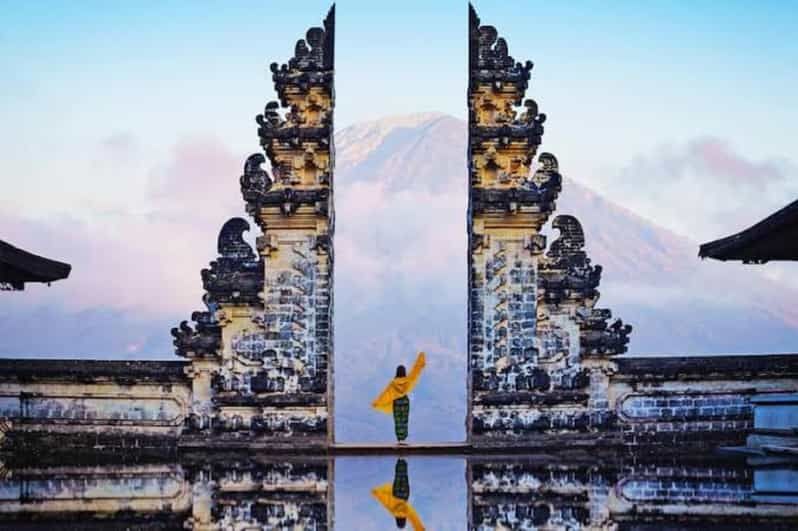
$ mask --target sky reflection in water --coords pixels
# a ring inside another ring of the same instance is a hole
[[[427,529],[434,530],[462,530],[467,528],[465,460],[460,458],[426,458],[407,458],[410,490],[409,500]],[[384,483],[394,481],[396,458],[391,457],[338,458],[335,463],[335,529],[382,530],[396,528],[394,519],[371,494],[372,489]],[[409,523],[406,529],[412,529]]]

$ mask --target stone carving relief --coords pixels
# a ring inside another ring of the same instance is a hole
[[[526,434],[544,431],[585,431],[610,424],[614,415],[597,397],[602,384],[606,390],[607,368],[597,364],[585,366],[585,357],[604,358],[624,352],[631,328],[620,321],[609,324],[610,311],[595,308],[602,267],[592,265],[584,250],[585,240],[581,226],[574,216],[560,215],[551,224],[560,234],[547,248],[541,229],[555,209],[562,182],[557,159],[549,153],[542,153],[534,170],[530,168],[542,137],[545,118],[534,101],[524,98],[533,64],[516,62],[509,54],[507,43],[492,26],[482,26],[472,7],[470,12],[469,145],[471,189],[469,215],[470,249],[469,345],[471,390],[471,441],[523,438]]]
[[[263,232],[256,240],[257,252],[242,238],[250,223],[235,217],[225,224],[218,238],[219,257],[201,272],[209,311],[194,313],[194,327],[185,322],[173,331],[178,354],[196,360],[191,369],[195,392],[192,416],[194,428],[222,433],[248,431],[265,436],[328,436],[328,372],[332,351],[332,253],[333,217],[331,179],[332,167],[334,8],[325,20],[323,28],[311,28],[295,47],[295,54],[286,64],[270,66],[279,101],[267,102],[263,113],[256,117],[259,138],[266,155],[256,153],[247,158],[239,181],[246,209]]]

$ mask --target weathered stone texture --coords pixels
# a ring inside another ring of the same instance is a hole
[[[760,399],[798,391],[798,357],[793,355],[761,355],[756,356],[628,357],[617,358],[615,371],[605,392],[609,404],[618,415],[624,443],[628,446],[658,448],[676,447],[684,449],[689,445],[694,450],[710,450],[720,445],[742,445],[753,430],[756,405],[752,401],[755,397]]]
[[[468,435],[475,445],[522,442],[532,434],[568,431],[579,432],[607,428],[614,420],[605,397],[607,366],[602,360],[625,351],[631,327],[618,322],[608,326],[610,311],[596,309],[601,268],[591,264],[584,251],[584,233],[574,216],[557,216],[551,225],[561,233],[546,251],[546,238],[539,232],[553,211],[563,182],[556,157],[542,152],[533,171],[531,167],[542,138],[544,118],[534,101],[524,99],[533,63],[518,63],[509,55],[506,41],[490,26],[481,26],[472,7],[470,11],[469,110],[469,390]],[[597,362],[585,363],[586,358],[597,358]]]
[[[717,393],[709,394],[685,393],[677,395],[658,394],[642,395],[629,395],[620,403],[620,410],[625,417],[636,420],[648,420],[671,419],[687,420],[720,418],[718,419],[751,418],[753,410],[751,405],[744,395]]]
[[[796,392],[795,360],[772,358],[773,366],[754,356],[732,357],[624,359],[631,327],[618,320],[611,322],[611,311],[597,307],[602,268],[592,263],[585,250],[585,233],[576,216],[559,214],[550,222],[556,238],[548,245],[540,231],[555,210],[562,183],[557,158],[544,152],[532,164],[542,139],[544,118],[533,101],[524,99],[533,64],[516,62],[508,53],[507,44],[492,26],[482,26],[472,7],[470,12],[469,75],[469,321],[468,325],[469,395],[467,426],[469,440],[477,447],[523,447],[556,446],[565,441],[581,444],[643,446],[674,451],[681,445],[707,450],[722,444],[742,444],[755,426],[752,396]]]
[[[235,529],[304,529],[322,531],[332,528],[333,472],[333,462],[324,460],[312,461],[258,462],[245,462],[223,460],[194,471],[193,489],[197,494],[192,516],[186,523],[186,528],[198,530]]]
[[[71,444],[88,448],[118,444],[121,439],[128,439],[128,445],[143,447],[159,447],[176,441],[187,419],[191,402],[191,386],[184,372],[185,362],[133,362],[70,360],[0,360],[0,416],[3,420],[0,429],[7,437],[6,443],[21,448],[37,441],[47,450],[56,450],[72,436]]]
[[[100,465],[16,466],[4,470],[0,482],[0,528],[14,528],[121,529],[183,529],[210,531],[229,529],[267,530],[278,529],[301,529],[321,531],[333,528],[333,462],[325,460],[293,460],[278,462],[216,458],[204,454],[196,461],[190,459],[183,463],[131,465],[117,464]]]
[[[768,498],[769,483],[759,480],[757,473],[736,463],[704,456],[703,464],[676,461],[644,462],[618,460],[606,463],[592,460],[583,463],[554,460],[548,456],[537,460],[491,461],[481,458],[468,459],[467,470],[469,497],[469,529],[488,531],[504,529],[628,529],[637,526],[662,528],[709,525],[722,527],[738,525],[742,522],[782,529],[798,516],[798,507],[777,497]]]
[[[301,438],[304,443],[326,444],[332,440],[332,302],[334,210],[332,205],[333,129],[334,7],[324,21],[324,28],[310,28],[305,39],[297,43],[294,57],[281,67],[272,63],[271,70],[280,102],[268,102],[262,115],[257,116],[258,134],[266,155],[254,154],[247,159],[239,182],[247,210],[263,232],[257,239],[257,254],[243,238],[250,225],[240,217],[229,220],[219,235],[219,257],[202,274],[207,312],[194,313],[195,328],[184,323],[173,331],[177,353],[193,360],[191,370],[194,394],[191,428],[199,433],[239,439],[243,437],[283,439]],[[269,159],[272,174],[261,166]]]

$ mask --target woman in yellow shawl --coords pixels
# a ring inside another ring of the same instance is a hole
[[[395,425],[395,433],[398,441],[401,445],[408,435],[409,413],[410,406],[408,395],[416,385],[422,370],[425,366],[425,353],[420,352],[408,376],[404,365],[398,365],[396,372],[396,376],[386,387],[372,405],[377,410],[387,414],[393,414]]]

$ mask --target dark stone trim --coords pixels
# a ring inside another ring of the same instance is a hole
[[[59,359],[0,359],[0,380],[38,381],[43,380],[61,380],[83,382],[106,378],[132,385],[139,382],[187,383],[191,382],[183,370],[190,364],[184,361],[119,361],[97,360]]]
[[[529,80],[531,76],[531,67],[528,72],[522,67],[500,71],[484,70],[471,70],[470,81],[473,85],[480,83],[489,83],[495,86],[505,84],[510,84],[515,86],[521,94],[528,88]],[[520,99],[515,102],[520,103]]]
[[[258,201],[261,206],[281,206],[285,204],[293,204],[298,205],[303,204],[310,205],[314,205],[318,202],[326,202],[330,197],[330,190],[326,188],[305,190],[296,190],[289,188],[279,190],[269,191],[261,194]]]
[[[681,512],[674,514],[659,512],[646,513],[641,511],[630,514],[614,514],[612,519],[618,523],[618,531],[709,531],[713,530],[724,531],[751,528],[767,529],[769,531],[791,531],[795,529],[795,519],[790,517],[784,517],[768,515],[732,514],[722,514],[698,515]]]
[[[286,107],[288,106],[288,101],[285,95],[289,87],[295,87],[303,92],[308,92],[311,87],[321,87],[327,92],[332,95],[333,94],[334,72],[308,72],[290,73],[277,69],[277,64],[273,63],[272,68],[275,90],[278,94],[281,104]]]
[[[9,450],[14,462],[20,463],[65,462],[58,458],[67,459],[71,462],[101,462],[109,456],[116,455],[126,462],[148,462],[154,459],[175,459],[179,437],[175,435],[147,435],[127,433],[107,433],[85,431],[77,433],[59,433],[44,431],[13,431],[8,433],[3,443],[4,450]]]
[[[211,262],[211,268],[201,270],[204,290],[218,303],[222,303],[261,306],[262,302],[260,296],[263,290],[264,274],[262,261],[238,264],[239,270],[226,270],[216,262]]]
[[[690,431],[646,431],[631,433],[624,433],[624,444],[637,454],[642,456],[660,454],[676,454],[692,452],[712,453],[720,447],[737,446],[744,446],[747,435],[751,432],[750,424],[743,421],[735,421],[742,426],[737,429],[731,429],[722,431],[702,430],[697,429]]]
[[[221,406],[246,406],[269,407],[285,407],[324,406],[326,403],[326,394],[322,393],[299,393],[289,394],[283,393],[271,395],[242,395],[234,393],[217,392],[213,399],[214,404]]]
[[[319,214],[330,217],[331,208],[331,194],[330,190],[326,188],[306,190],[295,190],[291,188],[287,188],[279,190],[266,192],[257,195],[251,194],[248,204],[249,209],[255,216],[261,207],[279,207],[284,215],[289,216],[294,214],[300,206],[304,205],[313,206]]]
[[[289,491],[268,491],[268,503],[255,501],[252,505],[252,518],[264,524],[268,524],[267,513],[257,514],[261,507],[265,507],[276,502],[290,502],[299,503],[304,505],[311,504],[316,506],[321,509],[322,514],[326,515],[326,507],[325,492],[307,491]],[[253,491],[240,492],[230,491],[221,491],[214,498],[221,504],[252,501],[253,497]],[[326,474],[322,475],[321,469],[318,476],[326,479]]]
[[[564,391],[553,390],[542,393],[521,392],[507,393],[477,393],[474,397],[474,404],[490,406],[509,405],[547,405],[570,404],[579,403],[586,404],[588,399],[588,394],[580,391]]]
[[[544,432],[538,433],[526,432],[521,435],[513,436],[503,433],[493,433],[475,434],[472,438],[472,451],[483,453],[496,452],[503,452],[522,453],[539,450],[558,450],[567,449],[571,452],[581,448],[602,448],[609,451],[614,447],[623,447],[622,434],[617,431],[611,432],[558,433],[554,432]]]
[[[543,276],[547,271],[541,267],[538,288],[545,291],[544,298],[544,302],[557,304],[567,299],[576,299],[581,300],[586,298],[590,299],[598,295],[596,288],[600,285],[601,269],[595,268],[588,272],[588,276],[584,277],[573,275],[559,275],[559,270],[557,275]]]
[[[779,376],[781,378],[798,376],[798,354],[770,354],[766,355],[733,355],[668,357],[664,356],[638,357],[618,357],[614,359],[618,365],[618,378],[628,377],[634,381],[639,381],[641,377],[646,380],[670,380],[682,378],[707,379],[731,379],[741,381],[755,377]]]
[[[501,138],[506,139],[515,139],[528,140],[531,145],[540,145],[544,131],[543,124],[545,120],[545,115],[540,115],[536,120],[526,123],[519,122],[497,126],[493,126],[475,125],[471,127],[472,142],[481,142],[487,140],[492,140]]]
[[[518,207],[533,206],[539,207],[542,212],[550,212],[554,210],[555,201],[560,190],[560,179],[555,179],[553,183],[551,181],[539,188],[522,189],[518,188],[501,189],[473,188],[471,192],[472,202],[472,213],[479,213],[490,210],[510,211],[514,205]]]
[[[325,431],[311,434],[295,433],[288,437],[284,435],[276,435],[272,436],[260,434],[253,436],[251,431],[235,432],[223,432],[219,431],[210,436],[205,433],[183,435],[177,440],[182,455],[187,451],[200,453],[211,452],[217,451],[230,452],[256,450],[268,450],[269,455],[288,455],[305,456],[326,454],[328,450],[328,441]]]
[[[126,531],[133,529],[144,531],[153,531],[183,529],[184,522],[190,513],[176,513],[170,509],[165,508],[160,511],[143,515],[138,515],[129,511],[121,510],[114,514],[88,512],[50,513],[44,513],[36,511],[5,514],[0,514],[0,528],[22,531],[51,531],[55,529],[67,529],[75,531]]]
[[[292,126],[286,127],[278,125],[274,125],[264,119],[262,115],[258,115],[255,119],[259,125],[258,132],[261,144],[265,148],[269,148],[272,141],[276,140],[284,142],[288,142],[296,146],[304,142],[315,141],[323,145],[328,144],[331,136],[331,128],[328,124],[318,127]]]
[[[496,509],[492,505],[503,504],[512,504],[532,507],[537,506],[547,506],[547,504],[563,504],[572,506],[589,503],[588,493],[584,492],[570,494],[546,492],[545,500],[532,498],[528,492],[482,492],[477,495],[477,503],[475,503],[475,520],[481,522],[494,516]],[[543,525],[547,522],[542,520],[534,529],[550,527]],[[587,509],[571,507],[572,512],[579,510],[587,514]],[[492,525],[487,529],[495,529]],[[573,529],[567,526],[566,529]],[[586,523],[588,519],[583,519]],[[484,528],[479,525],[479,529]]]

